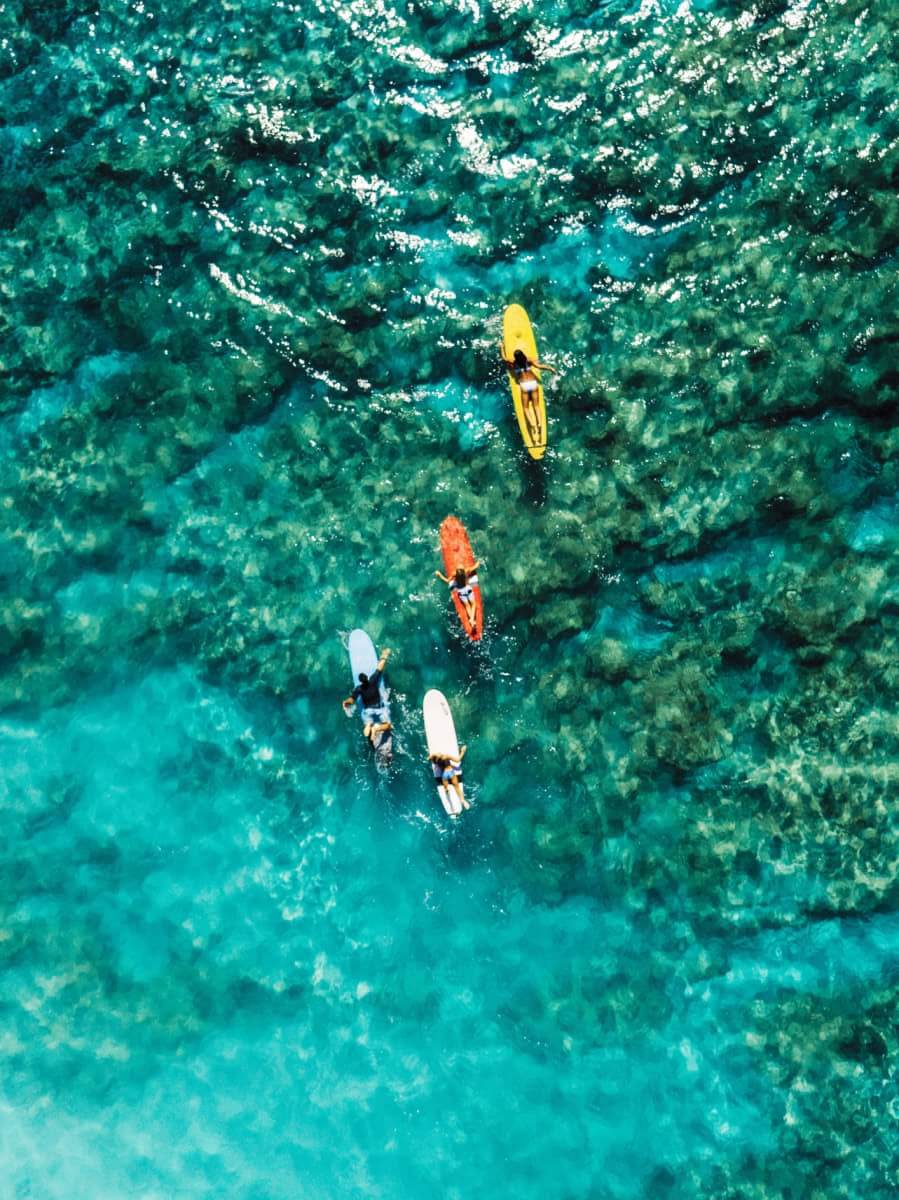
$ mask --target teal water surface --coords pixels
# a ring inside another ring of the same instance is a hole
[[[0,851],[0,1193],[30,1200],[296,1200],[514,1197],[518,1200],[735,1200],[893,1197],[899,1187],[899,831],[897,827],[899,578],[897,7],[892,3],[459,0],[443,2],[29,4],[0,9],[0,520],[2,531]],[[502,309],[523,302],[548,362],[549,453],[539,465],[524,456],[498,354]],[[381,775],[339,705],[349,686],[346,635],[358,625],[390,648],[397,756]],[[467,646],[437,581],[439,522],[452,511],[464,521],[484,567],[485,641]],[[446,692],[464,742],[471,813],[448,823],[429,782],[419,704],[430,686]]]

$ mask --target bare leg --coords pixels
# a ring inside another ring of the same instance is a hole
[[[461,806],[465,809],[469,809],[470,805],[465,797],[461,781],[457,778],[453,778],[452,785],[459,799]]]
[[[363,731],[364,736],[370,741],[373,747],[377,748],[377,740],[380,734],[389,730],[393,727],[390,722],[377,722],[377,723],[366,725]]]
[[[535,442],[540,442],[540,417],[537,402],[537,391],[528,393],[529,399],[530,416],[529,427],[532,431],[532,436]]]

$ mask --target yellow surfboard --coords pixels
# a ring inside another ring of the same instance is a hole
[[[542,382],[537,385],[536,404],[525,411],[521,389],[514,376],[509,375],[514,407],[520,431],[526,447],[532,458],[539,459],[543,457],[547,443],[547,427],[545,402]],[[505,309],[503,321],[503,358],[511,360],[516,349],[521,349],[532,364],[538,361],[536,342],[527,313],[521,305],[513,304]],[[534,375],[540,380],[540,372],[534,368]]]

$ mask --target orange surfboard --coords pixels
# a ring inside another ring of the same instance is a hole
[[[440,538],[445,574],[452,578],[457,567],[461,566],[469,570],[474,566],[475,560],[466,530],[459,519],[454,516],[448,516],[440,525]],[[473,641],[481,640],[483,630],[483,602],[480,588],[476,583],[472,583],[476,611],[476,618],[473,624],[469,619],[463,603],[453,589],[451,593],[454,604],[461,623],[468,637]]]

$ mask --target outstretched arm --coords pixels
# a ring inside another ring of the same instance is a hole
[[[441,579],[444,583],[448,584],[452,581],[450,578],[442,574],[439,570],[435,570],[434,574],[437,578]]]
[[[391,653],[390,648],[385,648],[382,653],[377,665],[377,670],[382,672]]]
[[[538,362],[534,364],[539,369],[548,371],[551,373],[557,373],[557,369],[549,364]]]
[[[477,560],[471,568],[469,568],[468,573],[470,575],[475,573],[483,565],[481,561]]]

